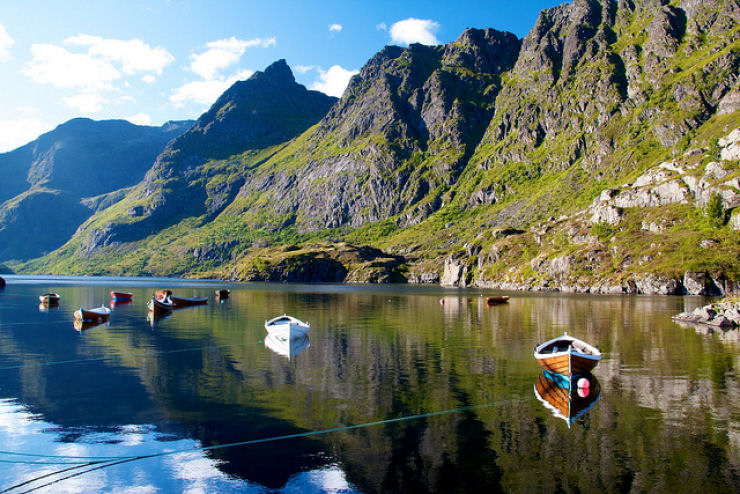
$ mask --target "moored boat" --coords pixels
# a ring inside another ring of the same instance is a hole
[[[489,305],[496,305],[500,304],[509,303],[508,302],[510,298],[509,296],[491,296],[486,298],[486,303]]]
[[[130,302],[132,299],[133,294],[129,292],[111,291],[110,294],[113,301],[122,303],[125,302]]]
[[[589,373],[570,378],[544,370],[538,377],[534,385],[534,393],[538,400],[557,417],[565,420],[569,427],[577,419],[592,409],[600,397],[600,385],[596,377]]]
[[[306,334],[310,329],[310,324],[302,321],[294,317],[290,316],[284,314],[265,322],[265,327],[269,334],[277,335],[282,337],[295,338],[306,335]]]
[[[81,307],[80,309],[74,312],[74,316],[76,320],[80,320],[83,322],[92,322],[101,323],[105,321],[110,317],[111,309],[104,306],[93,309],[85,309]]]
[[[534,351],[534,356],[545,370],[569,376],[590,372],[597,365],[601,358],[601,352],[594,346],[564,333],[564,335],[550,340],[537,346]]]
[[[46,293],[39,296],[39,301],[43,304],[50,305],[58,305],[61,298],[59,294],[53,293]]]
[[[169,312],[173,310],[174,306],[172,302],[166,299],[160,300],[154,295],[151,300],[147,304],[148,309],[156,313],[164,313]]]
[[[208,303],[208,297],[191,297],[189,298],[183,297],[169,296],[174,308],[179,308],[198,305],[204,305]]]

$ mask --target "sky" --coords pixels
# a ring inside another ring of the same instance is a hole
[[[243,80],[280,59],[285,59],[301,85],[339,97],[350,79],[373,55],[387,45],[405,46],[415,42],[432,45],[453,42],[465,28],[494,28],[524,37],[534,25],[540,10],[560,4],[565,0],[409,1],[230,0],[0,0],[0,152],[6,152],[29,142],[71,118],[124,119],[140,125],[161,125],[167,121],[198,118],[234,81]]]

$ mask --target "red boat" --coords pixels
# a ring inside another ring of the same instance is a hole
[[[110,294],[114,302],[130,302],[132,299],[133,294],[128,292],[111,291]]]

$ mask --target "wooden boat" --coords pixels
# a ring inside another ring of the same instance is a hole
[[[290,338],[295,338],[306,335],[306,334],[310,329],[310,324],[302,321],[294,317],[286,315],[282,315],[265,322],[265,327],[269,334],[273,334],[278,336]]]
[[[189,298],[172,296],[170,298],[174,308],[179,308],[192,306],[199,305],[204,305],[208,303],[208,297],[193,297]]]
[[[277,354],[288,358],[289,359],[298,355],[311,345],[307,334],[298,337],[292,338],[275,334],[268,334],[264,341],[265,342],[265,346]]]
[[[122,303],[125,302],[130,302],[132,299],[133,294],[129,292],[111,291],[110,294],[113,301]]]
[[[487,305],[495,305],[507,303],[510,298],[509,296],[491,296],[486,298],[486,301]]]
[[[74,312],[74,316],[76,320],[80,320],[83,322],[92,322],[101,323],[105,321],[110,318],[111,309],[104,306],[93,309],[85,309],[81,307],[80,309]]]
[[[577,419],[592,409],[600,397],[600,385],[596,377],[589,373],[571,378],[545,370],[538,377],[534,385],[534,393],[538,400],[557,417],[565,420],[569,427]]]
[[[215,291],[216,297],[218,299],[223,300],[229,298],[230,294],[230,290],[228,289],[219,289]]]
[[[49,305],[50,306],[54,305],[58,305],[61,297],[55,293],[47,293],[39,296],[39,301],[43,304]]]
[[[601,358],[601,352],[594,346],[564,333],[564,335],[550,340],[537,346],[534,351],[534,356],[543,368],[552,372],[569,376],[590,372],[597,365]]]
[[[166,313],[172,311],[174,307],[173,303],[170,301],[165,299],[163,300],[158,300],[154,295],[151,300],[146,304],[149,310],[155,313]]]

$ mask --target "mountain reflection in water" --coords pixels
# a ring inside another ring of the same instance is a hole
[[[740,396],[736,369],[740,368],[739,344],[676,326],[669,316],[701,304],[702,299],[673,297],[609,297],[515,294],[506,306],[488,307],[480,292],[418,287],[367,287],[324,285],[232,284],[229,302],[176,311],[152,327],[144,304],[154,290],[168,285],[181,296],[213,296],[216,285],[203,282],[53,278],[39,282],[11,276],[0,298],[0,458],[0,490],[68,466],[21,463],[16,453],[94,457],[162,454],[99,469],[55,484],[54,488],[76,492],[134,489],[178,492],[191,489],[209,492],[295,490],[306,492],[543,492],[584,490],[596,484],[603,490],[698,491],[709,485],[716,492],[737,492],[740,467]],[[531,352],[535,344],[575,327],[605,355],[589,381],[590,393],[600,399],[569,431],[533,396],[533,377],[540,369]],[[301,352],[289,347],[290,359],[269,347],[263,321],[284,312],[312,322],[311,340]],[[72,327],[72,312],[81,306],[99,306],[114,288],[134,292],[134,303],[115,306],[108,325],[77,333]],[[63,302],[56,311],[38,312],[38,293],[59,292]],[[690,463],[691,476],[680,475]]]

